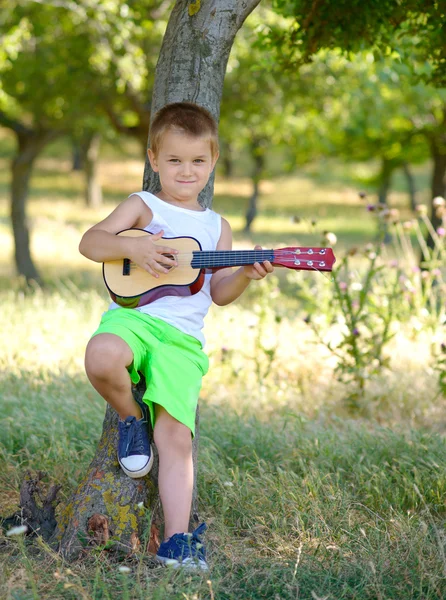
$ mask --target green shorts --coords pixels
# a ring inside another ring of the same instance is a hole
[[[144,375],[147,388],[143,398],[150,410],[152,426],[155,422],[154,403],[162,405],[169,414],[189,428],[194,436],[196,410],[203,377],[208,371],[209,361],[198,340],[161,320],[132,309],[119,308],[110,310],[103,315],[99,327],[92,337],[104,333],[117,335],[127,343],[133,352],[133,362],[128,368],[132,382],[136,384],[140,379],[139,372]]]

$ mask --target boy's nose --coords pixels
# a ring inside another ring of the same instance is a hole
[[[185,175],[190,175],[191,173],[191,164],[187,162],[183,162],[182,164],[183,168],[182,169],[182,173]]]

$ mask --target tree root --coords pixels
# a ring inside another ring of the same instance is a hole
[[[32,537],[37,535],[41,536],[45,541],[49,541],[55,531],[57,524],[55,516],[55,511],[59,501],[57,497],[62,485],[52,485],[44,495],[42,488],[42,481],[47,474],[39,471],[34,477],[29,472],[22,484],[20,491],[20,510],[2,521],[2,527],[6,531],[16,526],[27,526],[28,530],[25,534]]]

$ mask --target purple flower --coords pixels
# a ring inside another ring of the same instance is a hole
[[[376,205],[372,204],[368,204],[367,207],[367,211],[372,212],[376,210]]]
[[[339,287],[341,291],[346,291],[348,287],[347,283],[343,281],[342,280],[339,284]]]
[[[446,234],[446,229],[444,227],[440,227],[437,229],[437,233],[439,237],[444,237]]]
[[[358,328],[355,327],[352,332],[352,335],[355,336],[359,336],[359,332]]]

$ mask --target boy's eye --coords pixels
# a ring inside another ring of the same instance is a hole
[[[202,159],[195,159],[194,162],[197,163],[202,163],[205,161]]]

